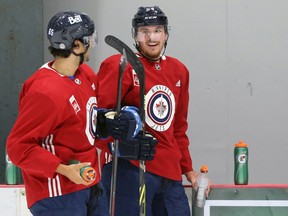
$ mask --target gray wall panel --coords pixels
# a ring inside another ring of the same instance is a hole
[[[18,111],[18,102],[19,94],[23,81],[39,67],[40,67],[43,62],[43,5],[42,1],[34,0],[0,0],[0,18],[1,22],[0,39],[0,49],[1,53],[0,62],[1,67],[0,92],[0,118],[1,122],[0,129],[0,183],[4,183],[5,155],[5,147],[6,139],[16,118]]]

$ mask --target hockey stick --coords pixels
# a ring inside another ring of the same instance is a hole
[[[145,133],[145,108],[144,104],[145,84],[145,79],[144,68],[142,63],[132,50],[123,42],[117,38],[111,35],[109,35],[105,37],[105,42],[123,55],[123,52],[125,49],[126,53],[128,62],[129,62],[136,73],[139,80],[140,86],[140,117],[142,122],[142,126],[143,134]],[[140,176],[139,181],[140,179],[139,194],[139,198],[140,216],[145,216],[146,214],[146,193],[145,174],[146,170],[145,161],[140,159],[139,163],[140,167],[139,168]],[[113,197],[110,196],[110,203],[113,202],[115,203],[115,196]],[[110,206],[110,212],[114,211],[113,206]]]
[[[114,216],[115,207],[116,187],[117,170],[118,164],[118,158],[119,140],[117,139],[115,139],[114,144],[114,148],[112,166],[112,173],[111,182],[110,201],[109,212],[111,216]],[[118,83],[117,101],[116,110],[116,114],[117,116],[120,114],[121,108],[121,104],[122,84],[122,80],[125,68],[126,68],[127,62],[127,58],[126,53],[124,47],[122,53],[119,66]]]

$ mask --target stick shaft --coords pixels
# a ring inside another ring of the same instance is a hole
[[[120,140],[116,139],[114,141],[114,148],[112,164],[112,169],[111,184],[110,199],[109,208],[109,212],[111,216],[114,216],[115,212],[116,189],[117,174],[118,160],[118,155],[119,141]],[[118,89],[116,103],[116,115],[117,117],[120,113],[121,109],[121,105],[122,85],[122,80],[125,68],[127,63],[125,50],[124,50],[120,60],[118,78]]]
[[[139,80],[140,86],[140,108],[139,106],[141,120],[142,122],[142,126],[143,134],[145,134],[145,96],[144,98],[145,92],[145,79],[144,68],[142,63],[133,51],[123,42],[117,38],[111,35],[109,35],[105,37],[105,42],[123,55],[123,52],[126,51],[127,55],[127,59],[128,61],[131,65],[136,73]],[[139,215],[142,216],[146,216],[146,187],[145,178],[146,168],[145,161],[140,159],[139,164],[139,206],[140,210]],[[113,204],[115,205],[115,196],[112,201],[110,196],[110,204],[114,209]],[[112,175],[112,176],[114,180],[116,179],[116,175]],[[111,196],[116,195],[111,192]],[[116,165],[117,167],[117,161],[116,163],[115,167]],[[114,171],[116,173],[117,171],[118,170]],[[118,93],[119,95],[119,90]],[[111,187],[113,186],[112,184]]]

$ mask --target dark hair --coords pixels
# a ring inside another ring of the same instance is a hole
[[[57,56],[67,58],[70,56],[71,52],[70,50],[66,50],[56,49],[51,46],[48,47],[48,48],[51,54],[55,57]]]
[[[68,58],[72,52],[73,47],[75,47],[75,43],[74,45],[75,39],[74,41],[74,42],[73,42],[71,50],[67,50],[57,49],[51,46],[48,47],[48,48],[50,52],[54,57],[57,56],[61,57]],[[77,40],[84,44],[84,43],[83,39],[76,39]]]

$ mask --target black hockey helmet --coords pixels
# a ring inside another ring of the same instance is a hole
[[[52,47],[56,49],[67,50],[71,50],[73,46],[73,42],[77,39],[81,40],[87,48],[90,44],[90,36],[94,33],[95,29],[94,23],[89,16],[83,13],[76,11],[63,11],[65,12],[60,12],[53,16],[50,20],[47,27],[47,36],[50,42]]]
[[[137,12],[132,20],[132,27],[135,28],[142,26],[157,25],[162,25],[167,26],[168,24],[168,19],[166,15],[164,13],[158,6],[153,6],[155,7],[139,7]]]
[[[153,6],[155,7],[139,7],[138,10],[134,16],[132,20],[132,37],[134,38],[135,42],[134,46],[144,57],[151,61],[157,61],[164,55],[167,45],[167,43],[169,35],[170,27],[168,27],[168,19],[164,12],[157,6]],[[154,25],[159,25],[164,26],[165,33],[167,34],[166,40],[164,44],[164,49],[161,56],[157,59],[151,59],[143,54],[140,49],[139,43],[136,39],[138,28],[142,26],[156,26]]]

